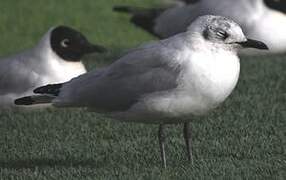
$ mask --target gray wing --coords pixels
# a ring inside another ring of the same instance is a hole
[[[145,46],[134,50],[117,61],[110,66],[97,72],[92,72],[75,79],[63,87],[59,97],[57,101],[69,106],[85,106],[107,111],[117,111],[126,110],[138,101],[143,96],[147,94],[172,89],[177,87],[177,80],[179,72],[176,68],[169,65],[165,59],[172,59],[172,53],[174,53],[175,49],[167,48],[163,45],[159,43],[153,43],[155,44]]]
[[[39,78],[39,75],[31,69],[28,65],[24,63],[23,59],[16,59],[21,57],[10,57],[12,58],[4,59],[0,60],[0,95],[13,94],[17,94],[25,92],[36,86]]]
[[[191,23],[194,20],[199,16],[203,14],[204,14],[204,12],[200,10],[200,3],[193,3],[195,4],[191,4],[183,6],[179,6],[171,8],[165,11],[156,19],[155,24],[154,31],[163,38],[171,37],[172,36],[182,32],[185,32],[187,28]]]
[[[261,12],[257,10],[257,1],[247,0],[240,0],[234,1],[224,0],[207,0],[203,1],[199,1],[196,3],[189,4],[184,6],[180,6],[171,8],[163,12],[156,20],[154,29],[155,33],[159,35],[164,38],[169,37],[178,33],[184,32],[191,23],[198,17],[204,15],[214,14],[226,17],[232,19],[239,24],[240,24],[245,32],[249,32],[249,26],[252,30],[253,26],[253,22],[257,20],[257,15],[256,11]]]

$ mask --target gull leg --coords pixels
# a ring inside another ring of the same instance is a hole
[[[165,146],[164,142],[165,142],[164,125],[160,124],[158,134],[160,149],[162,164],[165,169],[166,169],[166,163],[165,150]]]
[[[191,130],[191,126],[189,122],[188,123],[184,123],[184,137],[186,145],[187,151],[188,160],[191,161],[192,165],[193,163],[192,148]]]

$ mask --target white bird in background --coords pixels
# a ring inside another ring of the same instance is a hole
[[[192,3],[188,5],[182,5],[169,8],[155,8],[151,9],[145,8],[140,8],[124,6],[118,6],[114,7],[114,11],[126,12],[132,14],[131,22],[153,34],[161,38],[166,38],[174,35],[178,33],[186,31],[189,24],[199,16],[209,14],[220,15],[232,19],[242,26],[242,28],[246,35],[251,38],[257,39],[266,43],[270,50],[266,53],[282,53],[286,52],[286,38],[285,34],[286,28],[286,14],[280,12],[269,8],[264,4],[263,0],[201,0],[196,3]],[[252,50],[241,52],[248,54],[258,54],[263,53],[260,51]]]
[[[147,44],[133,50],[112,64],[102,69],[89,72],[62,84],[49,85],[37,88],[33,92],[40,95],[28,96],[15,100],[15,104],[20,105],[29,105],[41,103],[51,103],[57,107],[86,107],[97,112],[105,113],[118,120],[145,123],[153,123],[160,124],[159,133],[159,139],[163,166],[166,167],[166,163],[164,145],[164,134],[163,130],[165,124],[180,123],[184,124],[184,135],[187,147],[189,160],[192,160],[191,145],[190,118],[185,118],[191,115],[201,115],[206,113],[219,105],[229,96],[236,85],[239,77],[240,67],[240,63],[237,54],[237,50],[241,48],[249,48],[268,49],[264,43],[246,38],[238,24],[224,17],[207,15],[200,17],[189,26],[187,32],[182,33],[164,40]]]
[[[60,83],[68,81],[86,72],[86,69],[80,59],[86,54],[96,52],[104,52],[105,50],[103,47],[89,43],[87,39],[79,32],[71,28],[64,26],[58,26],[58,27],[50,29],[43,37],[37,45],[33,48],[12,56],[0,59],[0,108],[9,108],[15,106],[14,103],[15,98],[25,96],[32,93],[33,89],[40,86],[50,83]]]
[[[264,2],[269,8],[274,9],[280,11],[284,13],[286,13],[286,1],[284,0],[264,0]],[[161,0],[166,4],[176,6],[183,6],[189,4],[193,4],[198,2],[201,0]]]

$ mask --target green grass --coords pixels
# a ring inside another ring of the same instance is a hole
[[[242,69],[239,84],[233,93],[224,104],[208,116],[195,118],[192,124],[194,152],[194,165],[190,164],[186,159],[181,126],[168,126],[167,153],[168,168],[164,170],[160,165],[157,138],[157,126],[152,125],[121,123],[104,117],[94,113],[87,113],[81,109],[50,109],[38,111],[22,112],[0,112],[0,179],[57,179],[179,179],[286,179],[286,102],[285,98],[286,80],[286,55],[254,58],[241,58]],[[140,6],[152,6],[158,4],[158,1],[148,0],[141,1],[131,0],[37,0],[1,0],[0,13],[1,31],[0,53],[4,56],[26,48],[32,47],[49,27],[60,24],[70,25],[82,31],[92,41],[109,47],[112,51],[106,55],[100,56],[96,54],[97,61],[91,59],[87,61],[88,67],[92,68],[103,65],[112,61],[124,50],[155,38],[128,23],[128,16],[110,12],[114,4],[132,4]]]

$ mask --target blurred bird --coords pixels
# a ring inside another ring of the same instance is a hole
[[[201,0],[162,0],[163,2],[163,4],[171,5],[176,6],[182,6],[184,5],[196,3],[200,1]]]
[[[284,0],[264,0],[265,4],[269,7],[273,9],[279,10],[280,11],[284,13],[286,13],[286,1]]]
[[[69,27],[63,26],[58,26],[58,27],[50,29],[43,37],[37,45],[33,48],[12,56],[0,59],[0,108],[8,108],[14,106],[14,99],[23,96],[30,94],[34,88],[43,85],[50,83],[60,83],[65,82],[86,72],[86,69],[80,59],[86,54],[97,52],[102,53],[106,49],[100,46],[91,44],[81,33]]]
[[[198,2],[200,0],[162,0],[163,3],[161,3],[167,7],[178,6],[185,6],[185,5]]]
[[[160,124],[158,137],[159,141],[163,166],[166,167],[164,143],[165,136],[164,131],[164,124],[180,123],[184,124],[184,135],[187,147],[188,159],[192,160],[191,144],[190,119],[184,118],[193,115],[201,115],[205,114],[222,103],[230,94],[236,85],[239,77],[240,65],[237,50],[241,48],[249,48],[268,49],[264,43],[246,38],[238,24],[224,17],[207,15],[200,17],[191,24],[185,32],[161,41],[150,43],[133,50],[112,64],[102,69],[89,72],[62,84],[57,84],[40,87],[34,90],[37,95],[25,97],[15,100],[15,104],[20,105],[29,105],[41,103],[51,103],[57,107],[85,107],[98,112],[105,113],[116,119],[124,121]]]
[[[286,1],[284,0],[264,0],[264,2],[269,8],[274,9],[280,11],[284,13],[286,13]],[[170,5],[177,6],[182,6],[195,3],[199,2],[201,0],[163,0],[165,3]]]
[[[177,6],[170,8],[150,8],[152,9],[123,6],[118,6],[114,7],[114,11],[129,13],[132,15],[131,22],[156,36],[160,38],[166,38],[185,31],[190,23],[199,16],[208,14],[221,15],[232,19],[242,26],[242,28],[248,37],[260,40],[264,42],[268,45],[270,50],[266,53],[282,53],[286,52],[286,38],[285,34],[286,28],[286,15],[278,11],[270,9],[264,4],[263,0],[200,0],[199,2],[183,6]],[[261,51],[249,50],[243,52],[247,54],[261,54]]]

